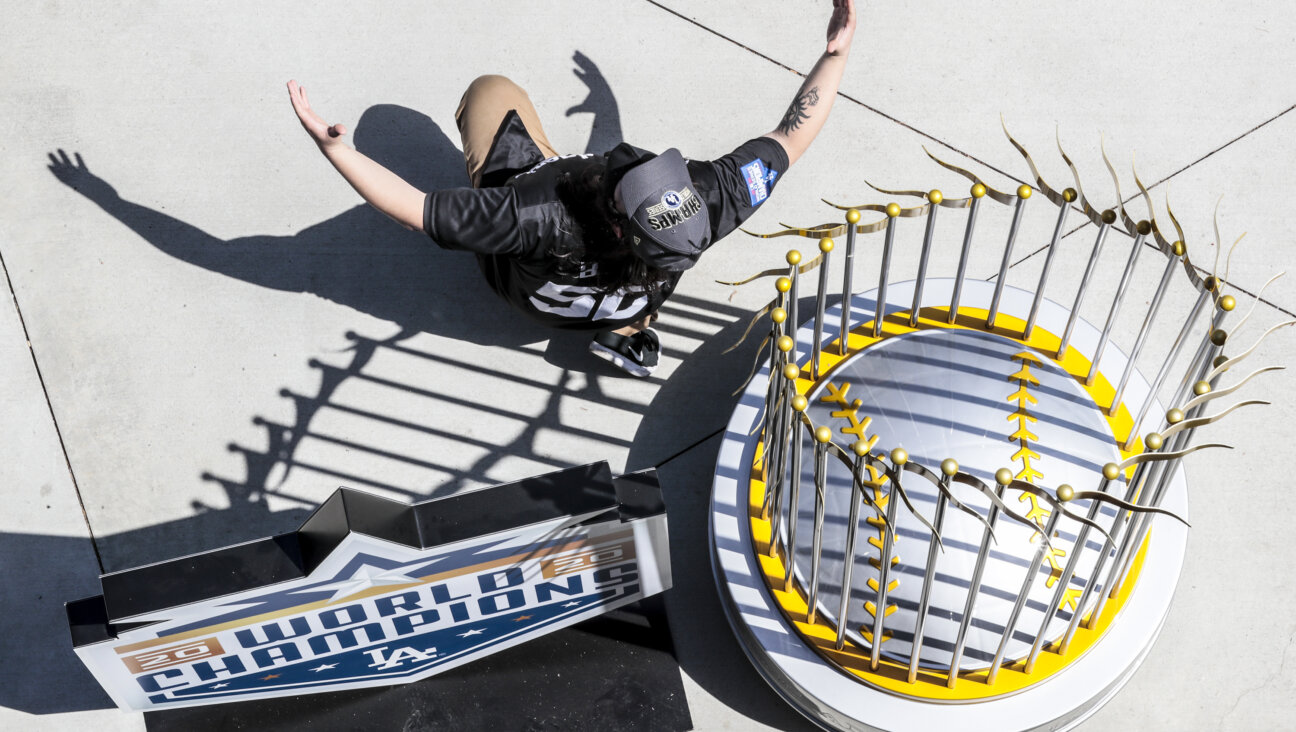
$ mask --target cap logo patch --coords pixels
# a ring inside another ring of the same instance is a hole
[[[647,208],[646,212],[649,217],[657,216],[666,211],[677,210],[686,202],[692,199],[695,194],[687,187],[678,192],[669,190],[662,195],[659,203]]]
[[[648,208],[648,225],[654,231],[669,229],[695,216],[702,208],[702,203],[699,198],[694,195],[690,189],[686,188],[679,192],[668,191],[663,195],[661,203]]]

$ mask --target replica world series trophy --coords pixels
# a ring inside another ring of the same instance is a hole
[[[758,367],[733,413],[718,457],[710,515],[714,569],[727,616],[751,661],[779,693],[815,723],[840,730],[939,730],[1067,729],[1079,723],[1115,694],[1145,657],[1164,622],[1184,558],[1188,491],[1180,461],[1191,452],[1228,446],[1207,441],[1211,425],[1252,400],[1214,408],[1267,367],[1242,375],[1238,367],[1260,344],[1234,350],[1228,321],[1237,304],[1225,276],[1204,275],[1190,262],[1182,228],[1167,207],[1173,236],[1158,221],[1147,188],[1133,175],[1149,214],[1137,222],[1122,205],[1100,211],[1085,197],[1076,168],[1062,152],[1076,185],[1059,191],[1046,183],[1025,149],[1010,137],[1036,181],[1011,193],[997,192],[969,171],[935,160],[972,181],[969,197],[948,199],[939,191],[875,191],[926,200],[908,209],[896,203],[844,206],[845,222],[761,235],[805,237],[818,243],[819,256],[805,263],[797,249],[787,253],[788,267],[748,278],[775,277],[776,297],[752,322],[769,324]],[[1023,287],[1006,284],[1023,213],[1040,198],[1057,209],[1039,280]],[[994,281],[966,278],[979,211],[989,204],[1012,208]],[[1139,258],[1158,260],[1160,279],[1150,294],[1124,351],[1115,341]],[[954,278],[928,277],[938,212],[964,217]],[[1096,229],[1087,262],[1050,275],[1068,217],[1079,213]],[[901,218],[925,219],[916,277],[897,282],[890,264]],[[1125,263],[1110,303],[1088,303],[1106,316],[1099,326],[1079,316],[1105,251]],[[851,276],[858,244],[881,238],[881,263],[875,289],[856,293]],[[819,270],[812,313],[798,313],[798,294],[814,269]],[[1144,353],[1154,331],[1178,333],[1161,353]],[[1176,312],[1161,307],[1175,287],[1191,305]],[[829,259],[844,255],[843,282],[829,282]],[[1135,365],[1141,358],[1159,365],[1150,380]]]

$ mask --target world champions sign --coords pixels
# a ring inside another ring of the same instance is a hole
[[[148,710],[409,683],[658,593],[670,586],[666,518],[655,474],[649,471],[613,478],[603,462],[409,506],[348,489],[339,489],[296,532],[101,577],[104,595],[68,603],[67,610],[75,651],[120,708]]]

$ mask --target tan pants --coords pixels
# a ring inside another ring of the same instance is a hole
[[[468,174],[474,187],[479,186],[481,173],[500,125],[510,110],[516,110],[532,139],[546,158],[558,156],[546,137],[533,104],[524,90],[506,77],[495,75],[485,75],[474,80],[465,92],[456,112],[455,118],[460,133]]]

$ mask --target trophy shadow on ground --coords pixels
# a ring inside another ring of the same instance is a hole
[[[817,728],[784,702],[747,659],[724,615],[712,567],[708,520],[714,470],[721,437],[739,397],[738,392],[758,358],[758,348],[767,330],[759,323],[736,350],[724,353],[741,339],[753,313],[732,306],[685,297],[669,301],[663,311],[671,311],[673,301],[731,321],[689,356],[657,393],[642,418],[627,463],[627,470],[657,465],[668,513],[673,587],[665,598],[680,667],[697,683],[722,703],[758,722],[783,730],[812,730]],[[658,436],[679,434],[683,415],[695,426],[688,432],[704,434],[703,438],[663,440]],[[814,298],[799,299],[799,313],[813,313]],[[828,306],[840,301],[840,297],[829,297]],[[686,318],[690,312],[681,310],[677,312]]]
[[[471,256],[440,251],[421,234],[402,231],[369,207],[361,205],[288,237],[254,236],[225,241],[156,210],[122,200],[111,186],[60,151],[49,168],[61,181],[86,196],[162,252],[213,272],[277,290],[312,293],[398,325],[396,335],[376,337],[352,332],[347,364],[308,363],[321,374],[315,395],[281,390],[279,396],[292,402],[294,417],[288,424],[257,415],[252,422],[265,430],[264,447],[226,446],[243,459],[244,475],[236,478],[205,473],[201,477],[225,490],[225,508],[195,503],[193,516],[94,539],[102,568],[111,571],[293,530],[309,515],[318,501],[291,494],[293,480],[325,480],[408,500],[450,494],[492,481],[489,472],[504,458],[519,458],[556,469],[563,466],[536,442],[542,433],[557,431],[630,451],[627,471],[661,463],[670,516],[676,590],[666,596],[678,660],[691,677],[725,703],[755,719],[784,729],[797,728],[802,720],[776,698],[745,661],[722,616],[708,561],[692,561],[708,547],[705,517],[713,446],[734,399],[727,397],[751,366],[756,338],[735,354],[719,355],[742,332],[748,313],[701,300],[686,303],[732,323],[686,359],[678,370],[647,405],[610,397],[601,382],[614,372],[584,352],[588,336],[547,331],[518,317],[486,287]],[[548,393],[543,406],[525,415],[526,427],[505,441],[477,442],[440,424],[415,422],[337,398],[339,391],[358,381],[379,385],[399,396],[450,403],[461,412],[492,407],[467,403],[451,385],[429,391],[422,377],[453,360],[420,348],[416,336],[425,333],[532,354],[562,369],[554,384],[476,363],[481,378],[543,389]],[[93,572],[54,572],[50,561],[82,553],[62,567],[86,567],[90,553],[84,539],[6,534],[4,557],[22,557],[32,588],[28,594],[8,593],[0,608],[9,616],[34,615],[40,622],[13,650],[19,657],[41,648],[60,648],[53,658],[43,651],[40,672],[0,686],[0,705],[40,715],[108,707],[111,703],[66,644],[42,641],[66,635],[61,602],[98,592]],[[467,184],[461,153],[429,117],[396,105],[378,105],[367,110],[355,130],[356,147],[424,190]],[[327,435],[345,453],[373,456],[452,478],[396,485],[385,473],[370,473],[345,458],[323,463],[302,458],[304,445],[319,444],[323,419],[342,410],[382,429],[460,441],[485,452],[467,467],[436,464],[435,456],[390,450],[367,434]],[[576,74],[589,88],[589,98],[566,112],[595,114],[587,152],[603,152],[622,140],[616,100],[594,63],[577,51]],[[567,399],[596,402],[644,416],[635,440],[574,427],[561,414]],[[699,448],[678,425],[682,409],[691,420],[715,422],[717,433]],[[398,351],[425,374],[382,375],[383,354]],[[571,631],[636,644],[635,635],[604,624]],[[662,325],[663,336],[669,341],[673,325]],[[693,314],[679,309],[676,321]]]

